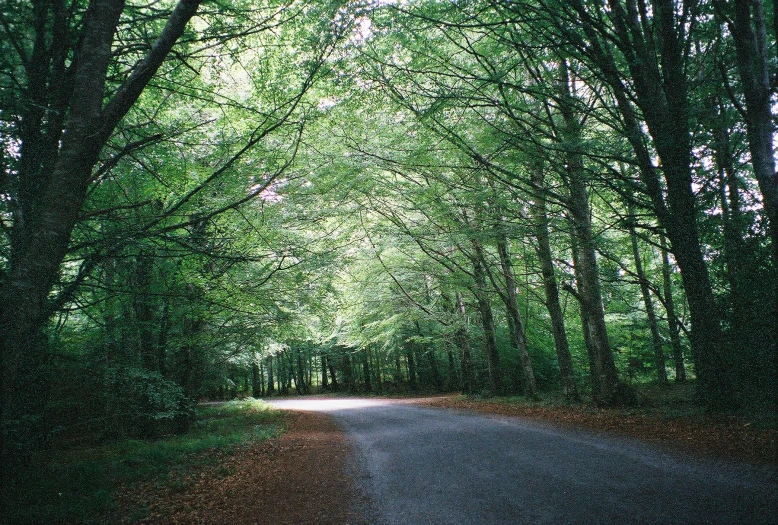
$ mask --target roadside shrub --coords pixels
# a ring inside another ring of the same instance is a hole
[[[108,429],[109,433],[115,433],[122,437],[146,438],[186,431],[194,415],[194,403],[185,396],[182,388],[172,381],[164,378],[159,373],[137,368],[109,368],[106,372],[106,383],[108,406],[108,421],[112,422]]]

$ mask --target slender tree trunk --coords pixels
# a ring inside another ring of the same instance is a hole
[[[487,295],[486,277],[482,262],[484,260],[482,247],[479,242],[473,239],[471,243],[475,252],[472,260],[475,285],[474,290],[476,297],[485,339],[485,352],[487,360],[491,394],[499,396],[502,392],[502,380],[500,366],[500,358],[496,340],[494,319],[490,301]]]
[[[573,363],[565,328],[564,316],[560,305],[558,284],[554,270],[553,258],[550,244],[549,223],[546,210],[546,200],[543,191],[543,181],[544,175],[542,166],[534,166],[532,174],[532,179],[537,191],[533,205],[533,211],[535,224],[534,228],[537,241],[537,253],[540,261],[545,295],[545,304],[550,316],[558,365],[560,373],[560,382],[565,400],[575,402],[580,401],[580,395],[575,381]]]
[[[675,369],[675,382],[686,382],[686,372],[680,336],[680,330],[678,320],[675,311],[672,287],[671,268],[665,237],[661,235],[660,239],[663,265],[662,267],[664,294],[664,303],[666,310],[674,363]]]
[[[328,377],[327,372],[327,366],[328,358],[326,354],[322,353],[321,358],[321,388],[325,391],[329,389]]]
[[[259,379],[260,395],[265,397],[265,371],[264,362],[259,358]]]
[[[350,355],[347,350],[343,356],[342,365],[343,369],[344,383],[346,390],[350,392],[354,392],[355,388],[351,360]]]
[[[260,384],[260,370],[258,361],[256,358],[252,361],[251,368],[251,373],[252,397],[256,399],[260,398],[262,394]]]
[[[272,396],[275,392],[275,380],[274,375],[273,356],[269,354],[267,358],[268,376],[268,380],[267,395]]]
[[[461,325],[455,330],[455,340],[460,353],[461,371],[461,387],[462,393],[467,395],[473,393],[472,362],[470,340],[467,322],[467,315],[462,293],[458,291],[456,293],[456,306],[460,319]]]
[[[457,373],[454,355],[453,351],[449,345],[446,352],[447,356],[447,360],[448,366],[447,373],[446,390],[451,391],[455,389],[457,384],[459,380],[457,376]]]
[[[600,376],[598,369],[596,351],[591,335],[591,330],[589,324],[589,315],[586,311],[586,306],[581,299],[582,289],[582,277],[580,269],[580,263],[579,250],[575,236],[572,236],[571,251],[573,262],[576,285],[576,289],[570,288],[568,290],[575,298],[578,302],[579,306],[579,315],[581,322],[582,332],[584,343],[587,353],[592,393],[592,397],[596,400],[596,392],[600,392]]]
[[[163,300],[162,314],[159,331],[156,343],[156,358],[158,362],[158,369],[163,377],[167,377],[169,373],[166,360],[169,334],[171,327],[171,324],[169,298],[165,297]]]
[[[573,85],[568,77],[568,65],[564,63],[559,67],[562,74],[561,84],[560,109],[564,123],[562,134],[566,165],[565,177],[569,192],[568,207],[578,249],[578,259],[577,270],[580,276],[579,291],[582,310],[586,316],[594,358],[595,372],[598,376],[597,387],[593,392],[594,399],[598,404],[609,405],[631,403],[634,393],[620,381],[609,341],[600,287],[599,276],[589,205],[589,199],[581,147],[582,139],[582,130],[580,118],[576,113],[576,97]]]
[[[369,362],[369,348],[365,347],[362,351],[362,363],[364,382],[364,387],[366,392],[373,392]]]
[[[607,4],[586,5],[580,0],[572,0],[568,3],[577,14],[581,29],[586,36],[586,53],[611,87],[627,129],[627,136],[639,159],[643,178],[660,222],[670,239],[675,257],[681,270],[689,308],[692,328],[690,338],[699,383],[701,399],[712,410],[733,402],[733,392],[726,360],[720,320],[699,238],[696,201],[692,186],[691,139],[686,75],[688,71],[686,45],[690,25],[679,21],[681,15],[670,0],[652,3],[631,3],[630,11],[618,0],[608,0]],[[660,161],[665,183],[665,189],[658,184],[630,99],[639,106]],[[621,71],[613,53],[614,41],[618,50],[631,57],[624,61],[629,71]],[[593,23],[594,19],[608,21],[602,25]],[[582,40],[576,39],[572,42],[580,48]],[[628,95],[628,86],[635,88]]]
[[[407,363],[408,371],[408,379],[409,389],[413,391],[418,390],[418,385],[416,363],[412,346],[407,342],[405,351]]]
[[[728,4],[734,4],[734,15],[729,21],[729,28],[735,44],[738,70],[746,106],[746,129],[754,174],[758,182],[765,211],[769,220],[769,227],[774,250],[774,263],[778,268],[778,173],[775,168],[774,143],[774,114],[772,101],[774,77],[778,72],[774,50],[774,40],[778,35],[773,34],[773,46],[771,46],[763,0],[736,0]],[[722,10],[727,10],[725,3],[719,0],[715,3]]]
[[[137,338],[137,348],[144,368],[151,371],[159,371],[159,362],[153,329],[155,322],[153,304],[151,297],[151,292],[153,265],[153,255],[141,251],[136,260],[134,280],[134,299],[133,306]]]
[[[640,283],[640,287],[652,340],[654,355],[655,366],[657,373],[658,382],[660,386],[666,386],[668,382],[662,340],[659,330],[647,277],[644,271],[634,221],[634,215],[630,219],[629,230],[637,277]],[[633,209],[630,214],[634,213]]]
[[[519,309],[516,283],[505,237],[501,235],[497,244],[502,271],[506,284],[505,304],[511,341],[519,354],[523,376],[524,396],[530,399],[537,399],[537,389],[534,372],[527,347],[527,342],[524,327]]]

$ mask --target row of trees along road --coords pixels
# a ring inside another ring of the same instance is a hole
[[[2,467],[4,487],[17,483],[34,450],[57,443],[168,432],[185,428],[196,399],[334,390],[390,392],[421,389],[535,396],[558,388],[570,402],[589,397],[602,406],[635,403],[635,382],[696,379],[700,402],[711,409],[775,402],[778,334],[778,188],[774,151],[777,11],[763,1],[649,1],[298,2],[293,0],[140,2],[60,0],[4,3],[1,8],[0,161],[0,345],[2,353]]]

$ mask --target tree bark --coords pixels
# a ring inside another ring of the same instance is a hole
[[[711,409],[718,409],[732,402],[733,392],[729,370],[726,363],[720,314],[717,309],[699,238],[695,195],[692,188],[691,157],[691,143],[685,61],[689,55],[685,53],[686,32],[690,26],[688,17],[697,15],[692,11],[678,12],[671,0],[643,2],[608,0],[607,6],[595,3],[586,5],[580,0],[571,0],[570,4],[575,12],[586,40],[574,35],[572,42],[591,59],[591,66],[600,71],[617,99],[619,110],[628,126],[628,137],[641,161],[641,171],[661,225],[665,228],[681,272],[689,306],[692,329],[690,339],[698,379],[701,400]],[[653,167],[639,138],[641,133],[630,104],[630,98],[640,107],[659,159],[666,186],[666,210],[662,190],[651,174]],[[620,70],[613,56],[614,41],[619,52],[623,54],[628,72]],[[603,25],[597,21],[610,21]]]
[[[418,389],[418,383],[417,374],[416,363],[412,346],[407,342],[405,351],[408,370],[408,381],[409,389],[414,391]]]
[[[545,297],[545,305],[549,313],[560,375],[560,382],[564,396],[567,401],[580,401],[580,395],[575,381],[573,364],[565,328],[564,318],[559,299],[559,290],[555,273],[550,242],[549,225],[546,208],[546,199],[542,189],[544,176],[542,166],[535,166],[532,170],[532,180],[537,192],[535,196],[532,208],[534,217],[534,231],[537,242],[536,251],[541,264],[541,272],[543,280]]]
[[[329,389],[327,366],[328,358],[326,354],[322,353],[320,358],[321,360],[321,388],[325,391]]]
[[[340,389],[338,384],[336,368],[335,364],[330,356],[328,356],[327,361],[328,366],[330,371],[332,390],[336,392]]]
[[[373,391],[369,361],[369,348],[365,347],[362,351],[362,365],[363,371],[364,385],[365,391],[369,393]]]
[[[467,315],[462,293],[458,291],[456,293],[456,307],[459,317],[460,324],[457,328],[454,335],[456,343],[460,353],[461,369],[461,389],[462,393],[467,395],[473,393],[472,362],[470,340],[467,324]]]
[[[686,381],[686,372],[680,336],[680,330],[678,321],[675,310],[672,288],[672,281],[671,277],[672,273],[665,237],[660,237],[663,267],[662,265],[664,296],[664,303],[666,310],[671,343],[673,351],[673,358],[675,369],[675,381],[681,383]]]
[[[519,309],[516,283],[507,244],[507,239],[500,233],[497,244],[501,267],[506,286],[506,293],[504,297],[510,336],[514,347],[519,353],[523,377],[524,396],[530,399],[537,399],[537,387],[533,368],[527,347],[527,342],[523,323]]]
[[[275,382],[274,373],[273,358],[272,354],[267,356],[268,376],[268,380],[267,395],[272,396],[275,392]]]
[[[647,277],[644,271],[634,221],[634,215],[630,219],[629,230],[637,277],[639,281],[653,346],[655,366],[658,382],[660,386],[666,386],[668,383],[662,339],[659,330]],[[630,211],[634,214],[634,209]]]
[[[476,297],[485,339],[484,343],[487,360],[491,395],[500,395],[502,391],[502,380],[500,366],[500,358],[496,342],[494,318],[487,291],[485,271],[482,263],[484,259],[483,248],[477,240],[471,239],[474,253],[471,259],[475,284],[474,292]]]
[[[599,271],[596,258],[595,241],[592,229],[588,192],[582,152],[582,127],[575,105],[576,97],[568,75],[568,65],[564,63],[560,66],[561,80],[561,87],[559,108],[563,121],[561,132],[562,145],[565,150],[566,167],[564,175],[569,194],[567,204],[574,233],[573,241],[577,247],[577,257],[576,270],[578,279],[581,310],[586,319],[593,358],[593,365],[596,381],[593,377],[593,396],[596,403],[603,405],[627,404],[633,402],[628,389],[619,379],[608,337],[599,279]]]
[[[774,250],[774,263],[778,268],[778,173],[775,168],[774,145],[774,118],[771,98],[774,89],[773,82],[778,69],[775,55],[771,56],[764,5],[762,0],[734,0],[734,16],[727,22],[735,44],[738,69],[746,105],[746,129],[754,174],[762,194],[763,205],[769,221],[769,228]],[[720,0],[715,3],[722,12],[728,7]]]
[[[3,473],[1,481],[8,481],[29,454],[29,446],[11,453],[5,436],[27,434],[21,441],[28,441],[39,432],[37,428],[11,429],[18,421],[34,421],[41,413],[39,383],[43,351],[41,333],[51,315],[48,300],[66,254],[73,229],[78,219],[86,197],[90,176],[103,148],[119,122],[134,104],[171,49],[198,8],[200,1],[181,0],[173,10],[164,29],[150,51],[104,107],[107,73],[111,60],[114,35],[125,6],[123,0],[93,0],[83,23],[77,57],[74,66],[72,89],[63,85],[62,115],[67,114],[63,135],[55,134],[57,140],[37,141],[30,135],[22,146],[24,158],[21,163],[36,164],[30,172],[41,175],[37,163],[50,163],[52,169],[29,186],[32,203],[23,204],[32,214],[14,222],[13,251],[0,293],[0,442],[0,469]],[[29,86],[33,90],[43,86],[33,76],[27,80],[34,83]]]

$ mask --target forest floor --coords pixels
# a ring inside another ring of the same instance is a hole
[[[742,415],[703,415],[695,411],[684,411],[670,410],[665,406],[642,407],[634,409],[604,409],[582,404],[574,406],[517,404],[507,400],[478,400],[459,397],[437,397],[421,400],[423,404],[436,407],[475,411],[495,415],[518,417],[569,427],[575,427],[629,437],[653,444],[657,444],[682,454],[716,460],[733,460],[766,465],[778,465],[778,428],[772,423]]]
[[[227,456],[200,472],[177,488],[150,485],[135,487],[125,494],[124,503],[132,507],[141,504],[147,509],[146,517],[137,523],[361,524],[366,521],[362,512],[369,505],[350,476],[352,452],[348,439],[329,415],[312,412],[290,412],[287,416],[287,429],[282,436],[249,447],[243,453]],[[743,416],[704,416],[684,403],[685,390],[679,389],[677,404],[664,402],[659,406],[650,404],[636,409],[598,409],[588,405],[568,406],[550,403],[530,403],[509,399],[484,400],[457,396],[438,396],[397,401],[504,416],[526,418],[551,424],[616,434],[658,444],[681,454],[711,459],[736,460],[766,465],[778,465],[778,430],[773,423]]]
[[[347,438],[330,416],[311,412],[291,412],[284,416],[286,429],[281,436],[245,446],[238,453],[223,455],[197,471],[188,473],[178,484],[168,482],[161,486],[154,482],[128,487],[120,499],[120,507],[126,509],[124,523],[173,524],[271,524],[276,525],[361,524],[360,499],[349,474],[351,451]],[[135,520],[130,515],[142,508],[144,517]]]

